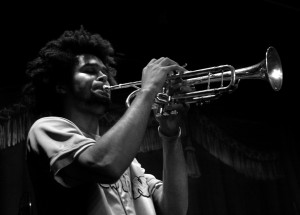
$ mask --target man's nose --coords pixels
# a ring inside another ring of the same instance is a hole
[[[106,75],[102,73],[100,73],[97,79],[97,81],[100,81],[105,83],[105,81],[106,83],[108,79],[107,75]]]

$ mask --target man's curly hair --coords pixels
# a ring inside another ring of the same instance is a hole
[[[60,97],[56,91],[56,86],[61,84],[68,85],[70,84],[73,69],[78,62],[77,55],[86,54],[91,54],[97,56],[105,64],[109,71],[108,80],[111,85],[117,84],[115,78],[116,72],[114,68],[115,63],[114,56],[114,50],[110,42],[101,37],[99,34],[93,34],[87,31],[81,26],[80,30],[70,31],[65,31],[58,39],[50,41],[39,51],[37,58],[28,63],[26,71],[26,75],[28,76],[30,81],[24,89],[25,95],[30,95],[31,101],[34,101],[34,110],[39,113],[48,112],[56,113],[60,109],[58,100]]]

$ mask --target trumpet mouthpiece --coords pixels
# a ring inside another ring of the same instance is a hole
[[[109,90],[111,87],[108,85],[103,85],[103,89],[105,90]]]

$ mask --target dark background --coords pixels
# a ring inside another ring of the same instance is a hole
[[[2,8],[1,19],[2,24],[1,43],[2,59],[1,63],[0,90],[1,108],[19,101],[25,78],[26,63],[36,57],[37,53],[45,43],[60,36],[64,31],[77,29],[82,25],[91,32],[99,33],[112,43],[120,57],[117,80],[122,83],[140,80],[143,67],[153,58],[164,56],[172,58],[180,64],[188,63],[186,69],[191,70],[226,64],[230,64],[237,69],[253,65],[263,60],[268,46],[274,46],[280,55],[283,71],[283,86],[279,92],[275,92],[265,80],[242,80],[235,92],[198,108],[215,117],[220,117],[261,122],[260,131],[253,127],[249,130],[244,131],[245,137],[252,136],[253,141],[265,138],[276,139],[277,132],[291,135],[293,149],[298,149],[297,139],[299,118],[298,86],[299,78],[299,35],[300,8],[298,1],[270,0],[235,1],[179,1],[169,2],[165,1],[113,2],[106,3],[99,1],[87,2],[45,1],[38,3],[28,3],[21,5],[14,3],[7,4]],[[299,197],[297,177],[289,177],[288,181],[297,186],[290,186],[294,193],[285,190],[289,183],[285,181],[258,181],[245,178],[226,165],[221,164],[212,156],[198,147],[198,161],[203,175],[200,179],[190,180],[191,194],[190,202],[191,206],[190,214],[211,214],[207,208],[219,208],[219,214],[229,214],[236,209],[242,210],[232,214],[251,214],[255,211],[259,214],[285,214],[289,211],[299,215],[300,202],[294,199]],[[20,144],[0,152],[1,172],[7,173],[1,179],[1,187],[5,188],[5,203],[7,211],[16,212],[19,202],[22,172],[23,164],[19,162],[25,146]],[[160,174],[161,155],[159,150],[139,157],[149,171]],[[131,89],[114,93],[114,101],[119,104],[124,104],[126,97]],[[217,198],[221,199],[220,192],[224,194],[220,204],[213,205]],[[299,167],[299,163],[291,163],[290,168]],[[299,151],[295,150],[292,155],[298,157]],[[281,211],[273,212],[281,206]],[[271,205],[264,205],[265,201]],[[277,207],[273,207],[274,201]],[[242,203],[240,207],[235,206]]]
[[[121,83],[140,80],[142,68],[153,58],[164,56],[172,58],[180,64],[187,64],[187,69],[191,70],[226,64],[230,64],[237,69],[256,64],[264,59],[266,50],[270,46],[275,46],[281,58],[283,70],[283,86],[280,92],[274,92],[266,81],[240,81],[239,89],[227,99],[211,104],[212,108],[233,111],[237,114],[260,118],[267,117],[278,120],[293,119],[284,123],[291,123],[298,114],[298,81],[299,75],[298,68],[299,30],[299,5],[291,1],[267,0],[263,1],[253,0],[251,1],[183,1],[179,2],[155,1],[144,1],[139,3],[117,2],[104,3],[100,2],[83,2],[79,3],[55,2],[46,2],[35,4],[16,5],[12,3],[4,9],[8,12],[1,15],[3,24],[2,55],[1,87],[2,105],[19,96],[10,95],[23,84],[26,63],[34,58],[41,47],[48,41],[61,35],[64,30],[73,30],[82,25],[90,31],[99,33],[104,37],[111,41],[117,52],[122,55],[119,65],[118,81]],[[118,101],[125,99],[127,92]],[[121,91],[116,96],[122,96]]]

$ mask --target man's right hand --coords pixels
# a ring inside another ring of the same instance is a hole
[[[178,64],[178,63],[166,57],[162,57],[158,59],[152,59],[148,64],[143,70],[142,77],[142,84],[141,89],[143,90],[150,91],[154,93],[154,95],[162,91],[162,88],[166,80],[168,74],[173,74],[175,71],[180,72],[186,71],[186,69]]]

